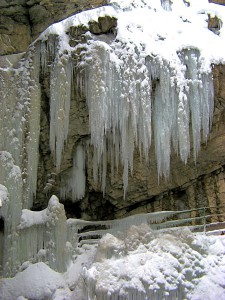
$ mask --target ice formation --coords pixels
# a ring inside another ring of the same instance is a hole
[[[61,272],[65,271],[67,262],[66,243],[67,238],[66,233],[66,218],[63,205],[59,203],[59,201],[56,196],[52,196],[49,201],[48,207],[44,210],[39,212],[34,212],[26,209],[22,211],[20,223],[17,228],[19,237],[18,249],[20,249],[19,261],[20,265],[28,260],[31,262],[44,261],[48,262],[50,267]]]
[[[23,58],[21,55],[14,55],[17,57],[6,57],[3,62],[3,66],[0,70],[1,87],[0,120],[1,129],[0,134],[0,150],[10,152],[16,165],[20,167],[22,172],[24,183],[23,182],[24,192],[21,198],[24,208],[31,208],[33,196],[36,194],[37,168],[38,164],[38,156],[39,136],[40,126],[39,122],[40,118],[40,88],[39,81],[40,53],[38,47],[34,48],[31,47],[28,52]],[[21,58],[19,62],[17,61]]]
[[[168,179],[170,171],[170,160],[171,152],[175,151],[186,164],[193,147],[193,156],[196,161],[202,140],[206,141],[209,134],[213,111],[213,82],[211,68],[213,60],[223,60],[220,52],[212,60],[212,53],[205,50],[205,44],[190,36],[190,30],[195,29],[197,35],[203,35],[217,44],[217,38],[207,27],[207,1],[201,1],[201,5],[206,8],[200,11],[200,5],[193,2],[188,3],[181,1],[152,1],[110,1],[110,6],[90,11],[52,26],[40,37],[42,53],[41,57],[42,69],[49,68],[51,76],[51,84],[50,107],[51,114],[50,133],[50,147],[55,158],[56,168],[60,168],[62,153],[67,139],[69,123],[69,113],[71,93],[71,82],[76,78],[75,82],[81,89],[86,88],[86,98],[89,110],[89,125],[91,137],[89,145],[94,148],[93,159],[93,178],[101,183],[102,191],[106,191],[107,165],[110,161],[112,175],[119,165],[123,166],[124,197],[128,186],[129,173],[133,173],[133,159],[135,149],[139,149],[140,155],[148,161],[149,152],[152,146],[153,135],[159,177],[163,176]],[[66,33],[71,26],[78,27],[82,25],[88,27],[91,20],[98,22],[98,17],[111,16],[117,19],[117,31],[115,36],[111,33],[97,36],[87,31],[84,35],[86,41],[71,47]],[[159,23],[159,15],[168,22],[168,28]],[[73,54],[77,51],[81,54],[79,59],[72,59]],[[212,12],[213,5],[208,11]],[[219,35],[223,35],[223,29]]]
[[[5,56],[1,61],[0,66],[0,74],[1,86],[0,95],[1,99],[0,104],[0,178],[2,197],[2,205],[0,208],[0,218],[2,222],[3,232],[2,246],[0,264],[4,262],[0,272],[6,275],[14,273],[18,266],[19,255],[18,250],[18,237],[16,229],[20,221],[22,208],[31,208],[36,189],[38,158],[40,105],[39,68],[39,54],[38,47],[35,51],[31,48],[26,55]]]
[[[128,185],[128,169],[132,174],[134,150],[137,146],[147,159],[150,148],[152,131],[154,131],[155,150],[157,159],[158,171],[159,176],[169,177],[171,147],[173,146],[185,164],[190,154],[190,141],[189,132],[190,114],[192,119],[193,150],[196,159],[200,146],[202,129],[205,140],[208,135],[212,118],[213,106],[213,90],[212,75],[208,73],[200,74],[199,69],[199,55],[197,49],[184,50],[176,57],[179,70],[175,69],[171,63],[158,57],[147,56],[143,58],[136,47],[118,45],[117,41],[110,48],[104,44],[94,41],[91,50],[91,54],[94,58],[87,72],[87,98],[90,116],[91,142],[94,146],[96,159],[100,167],[100,173],[104,174],[106,155],[112,151],[112,163],[120,161],[124,167],[123,181],[125,191]]]

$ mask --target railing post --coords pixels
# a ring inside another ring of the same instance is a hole
[[[206,234],[206,215],[205,206],[203,209],[204,216],[203,221],[204,219],[204,234]]]

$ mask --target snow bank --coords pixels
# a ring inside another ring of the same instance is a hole
[[[117,240],[113,237],[107,235],[100,241],[99,248],[97,252],[97,260],[87,272],[87,278],[90,296],[92,298],[103,299],[108,296],[115,297],[119,297],[119,299],[203,299],[203,287],[209,281],[211,281],[212,292],[211,297],[206,299],[216,299],[216,295],[222,295],[221,300],[225,295],[224,287],[225,281],[224,263],[225,243],[224,239],[213,238],[200,235],[195,236],[187,229],[168,230],[163,232],[157,232],[152,231],[146,226],[133,226]],[[196,294],[200,298],[194,298]]]
[[[17,274],[15,277],[8,279],[2,279],[0,283],[0,299],[3,300],[9,299],[10,300],[16,299],[20,296],[30,299],[38,300],[45,299],[51,297],[55,290],[59,288],[65,288],[65,284],[62,275],[56,272],[51,269],[44,263],[41,262],[36,264],[28,266],[28,268],[22,272]]]
[[[92,300],[111,299],[131,299],[135,300],[158,299],[186,299],[190,300],[205,299],[212,300],[225,298],[225,236],[206,236],[202,234],[193,234],[187,228],[173,230],[153,231],[146,225],[130,226],[127,231],[116,232],[115,235],[107,234],[100,240],[98,248],[87,245],[80,249],[80,253],[75,261],[64,274],[57,273],[43,263],[31,265],[11,279],[0,279],[0,299],[13,300],[20,296],[39,300],[48,298],[57,300],[66,299],[70,300],[75,299],[83,300],[88,299]]]

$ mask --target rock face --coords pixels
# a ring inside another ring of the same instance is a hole
[[[26,4],[27,1],[23,0],[17,1],[9,1],[1,1],[0,6],[0,38],[1,44],[0,51],[0,55],[4,55],[26,51],[27,48],[31,40],[31,30],[29,22],[29,15],[28,8]]]
[[[209,0],[209,2],[218,4],[225,5],[225,1],[223,0]]]
[[[73,0],[69,1],[59,0],[43,0],[45,1],[37,0],[2,0],[0,4],[0,41],[1,45],[0,50],[0,55],[12,54],[26,51],[31,41],[35,39],[38,35],[50,25],[67,17],[81,11],[97,7],[105,4],[107,0]]]
[[[107,184],[104,197],[100,187],[93,181],[91,154],[86,160],[86,189],[84,197],[80,200],[73,203],[70,196],[63,200],[66,210],[67,216],[88,219],[100,219],[117,218],[136,213],[163,210],[181,210],[205,206],[216,206],[225,205],[225,153],[224,149],[225,139],[225,66],[219,64],[213,68],[215,96],[215,106],[212,129],[208,143],[203,144],[196,164],[192,156],[185,166],[176,155],[172,154],[171,165],[171,174],[169,180],[158,179],[156,163],[154,152],[150,153],[151,164],[147,165],[142,161],[140,161],[138,152],[135,153],[133,176],[129,176],[129,186],[125,201],[123,197],[122,167],[118,172],[111,184]],[[71,105],[69,116],[70,122],[68,137],[64,151],[60,170],[56,170],[49,146],[50,116],[49,108],[50,90],[50,77],[47,73],[41,75],[40,81],[41,87],[41,107],[40,130],[38,180],[36,198],[32,209],[38,210],[46,207],[49,197],[54,194],[61,198],[60,191],[60,181],[69,174],[73,161],[73,151],[76,146],[84,144],[90,138],[89,125],[89,116],[85,96],[74,86],[72,90]],[[49,0],[44,1],[34,0],[27,1],[23,0],[0,2],[0,39],[1,43],[0,54],[3,55],[21,52],[25,51],[32,40],[49,25],[79,11],[102,5],[107,1],[101,0],[83,1],[75,0],[71,1]],[[76,46],[77,40],[81,41],[85,32],[89,30],[94,34],[108,34],[112,38],[117,21],[113,18],[104,18],[89,24],[89,29],[83,27],[75,28],[71,27],[68,33],[71,46]],[[209,28],[214,31],[218,30],[218,20],[210,19]],[[212,1],[224,5],[225,1]],[[107,174],[107,183],[109,178],[110,174]]]
[[[35,39],[38,35],[50,25],[78,12],[97,7],[106,4],[108,0],[72,0],[68,1],[60,0],[7,0],[2,0],[0,4],[0,41],[1,45],[0,50],[0,55],[12,54],[26,51],[31,41]],[[210,0],[209,2],[225,5],[225,0]]]

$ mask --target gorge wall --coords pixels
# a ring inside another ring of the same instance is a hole
[[[26,51],[30,43],[43,31],[50,25],[76,13],[106,4],[106,0],[89,0],[85,1],[79,0],[66,1],[62,0],[43,0],[45,1],[37,0],[3,0],[0,4],[0,38],[1,44],[0,51],[0,55],[12,54]]]
[[[63,179],[68,177],[73,164],[73,153],[76,146],[85,144],[90,137],[89,124],[89,114],[84,92],[80,92],[75,84],[72,89],[68,136],[64,148],[59,171],[55,165],[49,144],[50,120],[50,76],[48,72],[40,74],[40,89],[41,93],[40,120],[39,158],[37,178],[37,191],[33,202],[32,209],[39,210],[46,207],[50,196],[55,193],[64,203],[68,217],[74,217],[86,219],[106,219],[117,218],[140,212],[148,212],[162,210],[180,210],[205,206],[216,206],[225,205],[225,97],[225,65],[215,65],[213,68],[215,104],[212,127],[207,143],[202,143],[196,163],[192,153],[185,165],[176,154],[172,154],[171,162],[170,175],[166,180],[158,177],[155,153],[151,149],[150,158],[151,163],[147,164],[139,159],[139,153],[135,149],[133,175],[129,175],[129,185],[124,199],[123,183],[122,176],[123,170],[121,165],[112,180],[110,172],[106,174],[106,186],[104,195],[100,185],[93,180],[93,170],[91,155],[86,157],[86,182],[85,191],[80,200],[72,201],[72,195],[68,194],[62,199],[62,190],[60,186]],[[16,66],[17,56],[12,55],[27,51],[30,43],[45,29],[51,24],[61,20],[75,13],[103,5],[107,1],[56,1],[50,0],[42,1],[34,0],[26,1],[22,0],[10,1],[5,0],[0,3],[0,39],[1,43],[0,54],[1,68],[7,59]],[[107,39],[113,39],[116,22],[107,18],[89,27],[92,34],[105,35]],[[83,35],[87,29],[71,27],[68,33],[70,40],[70,45],[76,45],[77,40],[82,42]],[[223,5],[225,1],[210,1]],[[23,58],[23,54],[19,54],[19,58]],[[79,159],[80,152],[77,159],[78,164]]]

